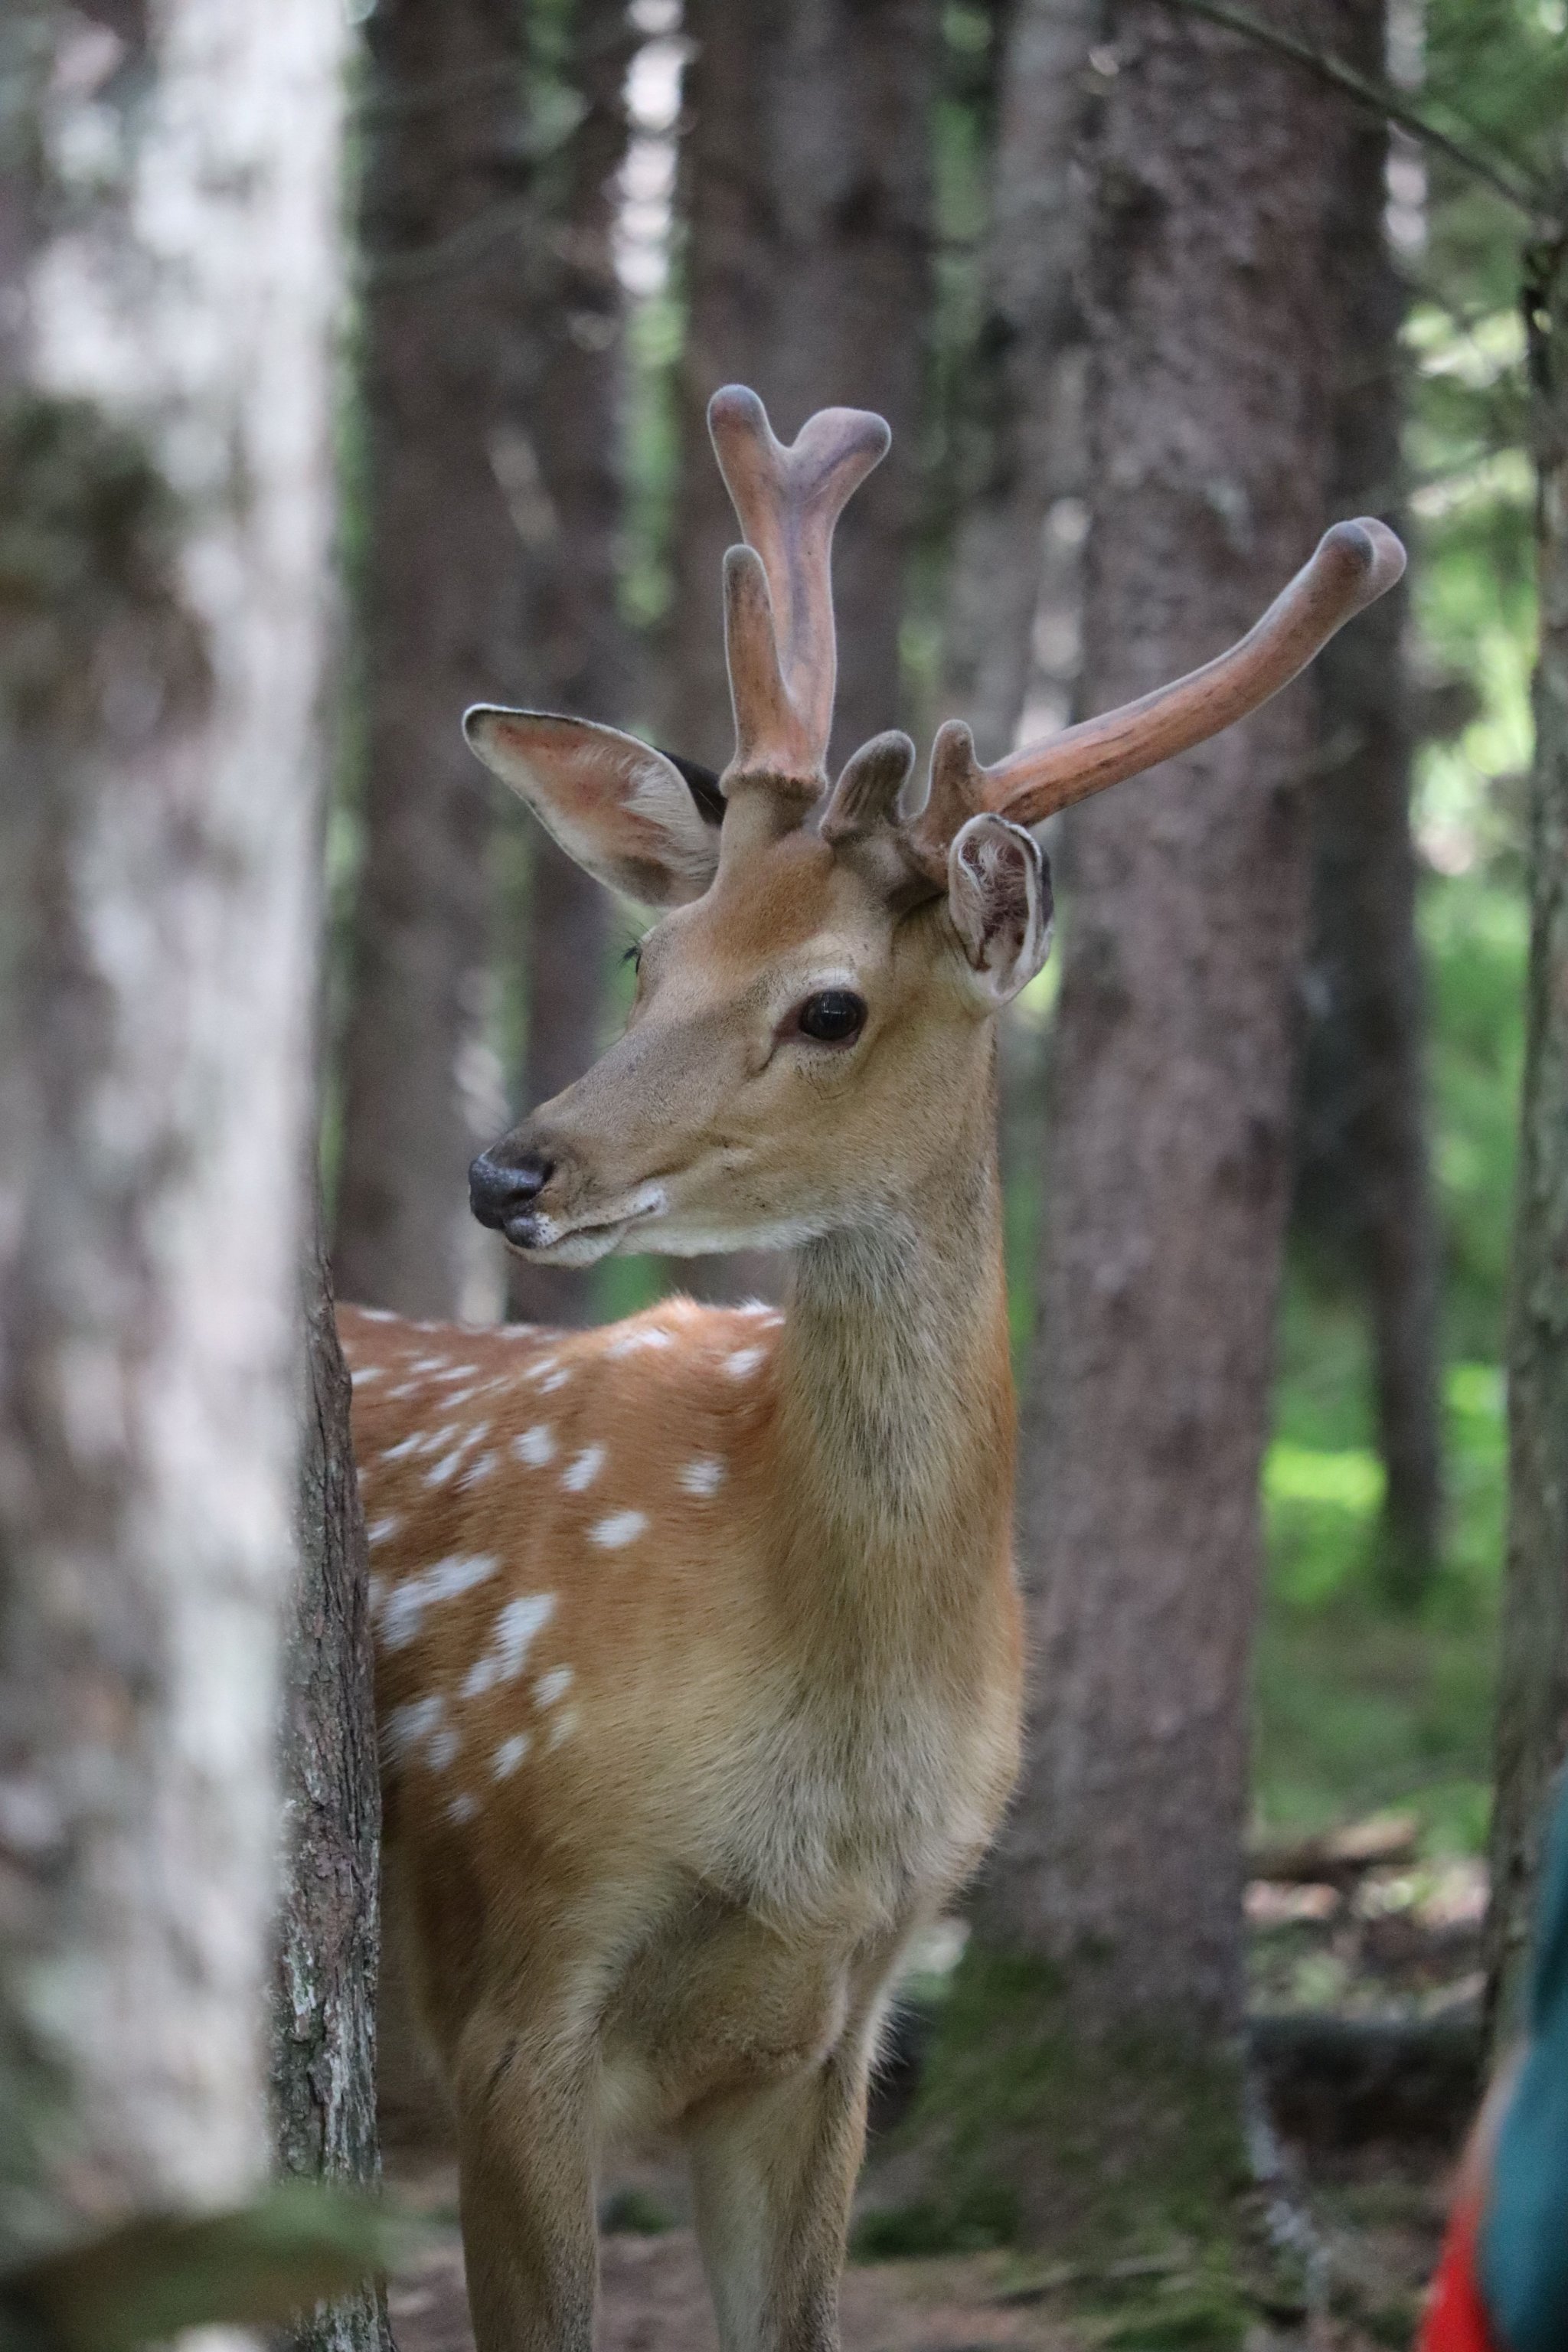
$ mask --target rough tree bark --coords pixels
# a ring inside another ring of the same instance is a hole
[[[990,224],[985,261],[986,294],[964,408],[982,457],[954,542],[946,635],[943,707],[969,719],[982,760],[1003,757],[1015,741],[1029,681],[1032,629],[1042,574],[1042,529],[1050,499],[1076,485],[1077,466],[1064,468],[1071,357],[1083,334],[1075,281],[1082,225],[1070,184],[1084,104],[1084,75],[1100,11],[1086,0],[1021,0],[1000,18],[1003,50]]]
[[[694,46],[686,79],[679,205],[685,227],[686,332],[678,377],[679,489],[673,556],[674,600],[661,718],[662,738],[674,751],[721,769],[733,745],[721,621],[721,559],[739,530],[708,441],[706,403],[722,383],[743,381],[762,394],[775,431],[787,441],[814,410],[831,404],[870,407],[889,419],[893,450],[858,494],[837,530],[834,562],[839,665],[833,761],[904,715],[899,650],[907,557],[916,519],[922,363],[931,296],[931,110],[934,100],[940,13],[933,0],[688,0],[684,26]],[[712,1299],[776,1295],[778,1259],[751,1252],[673,1264],[680,1285]]]
[[[1509,1328],[1510,1509],[1498,1707],[1488,1953],[1490,2004],[1500,2039],[1515,2030],[1547,1791],[1568,1748],[1568,239],[1562,236],[1528,255],[1524,305],[1530,339],[1531,442],[1538,472],[1537,551],[1541,637],[1534,691],[1536,737],[1530,801],[1531,939],[1526,1048]]]
[[[321,656],[326,637],[342,10],[322,0],[281,0],[261,11],[212,0],[168,0],[156,11],[35,11],[50,45],[49,188],[27,274],[23,378],[0,412],[0,756],[26,789],[0,791],[0,2259],[132,2210],[200,2208],[244,2197],[267,2160],[262,2046],[273,1891],[279,1612],[293,1563],[295,1295],[315,961]]]
[[[1241,1844],[1247,1787],[1249,1647],[1258,1573],[1258,1472],[1266,1429],[1290,1112],[1290,1004],[1302,939],[1307,873],[1302,782],[1311,740],[1312,700],[1300,687],[1225,737],[1071,814],[1066,827],[1067,950],[1052,1056],[1040,1328],[1029,1370],[1022,1454],[1020,1549],[1037,1664],[1023,1787],[977,1903],[972,1981],[1020,1966],[1068,2068],[1054,2151],[1024,2176],[1027,2219],[1041,2231],[1068,2232],[1112,2180],[1167,2198],[1232,2180],[1240,2126],[1230,2067],[1242,2002]],[[1318,93],[1274,57],[1154,0],[1119,0],[1097,60],[1099,124],[1090,157],[1093,248],[1088,283],[1093,525],[1087,583],[1085,709],[1131,700],[1238,637],[1310,551],[1322,526],[1325,475],[1323,228],[1329,140]]]
[[[303,1286],[305,1354],[297,1533],[299,1566],[286,1642],[280,1770],[286,1863],[277,1941],[270,2086],[278,2156],[287,2173],[369,2189],[379,2180],[375,2081],[375,1999],[380,1951],[379,1864],[380,1805],[364,1533],[350,1434],[350,1384],[337,1338],[328,1270],[318,1241],[307,1255]],[[288,2336],[300,2352],[391,2352],[384,2294],[369,2289],[320,2310]]]
[[[624,353],[624,303],[612,254],[617,175],[626,153],[627,125],[624,89],[634,38],[624,0],[575,0],[570,75],[583,110],[566,155],[558,232],[563,278],[541,326],[548,344],[535,406],[548,538],[541,551],[531,650],[547,706],[624,726],[630,714],[631,650],[618,605],[618,543],[621,522],[620,410]],[[596,1056],[611,912],[607,895],[531,823],[526,950],[528,1026],[521,1093],[526,1105],[544,1102],[582,1073]],[[524,1319],[581,1324],[592,1312],[593,1273],[512,1263],[509,1283],[510,1310]]]
[[[721,624],[721,561],[737,529],[707,440],[705,404],[721,383],[743,380],[760,392],[780,436],[789,438],[815,408],[840,403],[877,409],[893,426],[893,453],[859,492],[838,530],[835,559],[837,604],[842,617],[835,758],[900,719],[902,703],[899,653],[905,562],[914,515],[923,343],[930,299],[930,112],[934,89],[938,11],[931,0],[691,0],[686,26],[696,46],[687,81],[688,130],[682,154],[688,325],[679,376],[679,489],[668,734],[674,750],[721,767],[732,748]]]
[[[464,1171],[471,1149],[459,1092],[460,1049],[482,1019],[490,804],[487,786],[458,730],[462,709],[475,699],[535,699],[522,628],[529,551],[549,530],[537,450],[526,429],[529,394],[538,373],[538,296],[547,259],[538,252],[525,135],[526,15],[517,0],[383,0],[367,21],[364,373],[368,530],[363,592],[367,740],[355,975],[343,1052],[343,1135],[333,1260],[341,1297],[425,1317],[456,1312],[468,1230]]]
[[[1409,598],[1400,586],[1329,646],[1319,667],[1321,769],[1313,797],[1314,868],[1298,1167],[1298,1214],[1352,1266],[1370,1319],[1379,1444],[1387,1474],[1381,1549],[1384,1580],[1392,1599],[1408,1605],[1421,1597],[1436,1562],[1441,1515],[1439,1242],[1428,1164],[1423,1084],[1424,997],[1415,919],[1415,861],[1408,815],[1414,731],[1404,652]],[[1329,501],[1335,514],[1376,512],[1399,528],[1403,400],[1399,339],[1406,299],[1384,232],[1388,126],[1371,110],[1342,100],[1331,220],[1332,457]],[[1371,78],[1384,74],[1384,0],[1340,0],[1334,29],[1336,52]]]

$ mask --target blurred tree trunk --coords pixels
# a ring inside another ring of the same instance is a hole
[[[273,2113],[279,2157],[286,2173],[368,2189],[378,2182],[374,2007],[380,1956],[379,1843],[381,1812],[363,1526],[350,1435],[350,1384],[337,1337],[327,1267],[318,1239],[307,1255],[303,1290],[305,1365],[297,1531],[299,1565],[286,1643],[281,1768],[286,1865],[278,1935],[271,2058]],[[299,2352],[391,2352],[383,2291],[368,2288],[318,2312],[288,2336]]]
[[[915,512],[923,350],[931,296],[931,129],[939,19],[935,0],[689,0],[685,27],[696,45],[687,80],[688,132],[682,149],[683,216],[687,224],[687,332],[679,375],[679,468],[668,732],[674,750],[721,768],[732,745],[721,620],[721,564],[738,530],[707,439],[705,404],[719,384],[742,380],[760,392],[779,436],[787,440],[816,407],[847,404],[878,410],[894,429],[893,452],[854,499],[837,533],[835,572],[840,625],[836,759],[899,719],[903,707],[899,651],[906,561]]]
[[[1405,649],[1409,599],[1401,585],[1327,647],[1319,668],[1321,773],[1314,798],[1314,880],[1298,1171],[1298,1206],[1307,1226],[1352,1266],[1371,1322],[1379,1443],[1387,1475],[1381,1557],[1389,1597],[1406,1605],[1419,1599],[1436,1564],[1441,1512],[1439,1242],[1429,1174],[1423,1086],[1425,1004],[1415,920],[1415,864],[1409,810],[1413,740]],[[1403,391],[1399,342],[1406,298],[1384,235],[1388,127],[1377,113],[1341,100],[1341,163],[1335,174],[1331,224],[1332,456],[1329,505],[1336,516],[1373,511],[1399,528]],[[1384,0],[1339,0],[1336,50],[1370,78],[1384,74]]]
[[[622,500],[620,411],[624,366],[624,304],[613,253],[617,178],[626,148],[626,76],[635,38],[624,0],[575,0],[569,73],[583,113],[566,152],[559,224],[563,278],[542,328],[549,342],[535,409],[549,541],[541,551],[539,595],[531,633],[542,698],[552,708],[625,726],[630,717],[631,652],[618,602]],[[528,1107],[545,1101],[582,1074],[597,1055],[611,910],[608,897],[530,820],[527,922],[527,1044],[521,1093]],[[509,1286],[511,1312],[526,1319],[581,1324],[592,1314],[593,1273],[511,1262]]]
[[[678,393],[679,484],[664,739],[674,751],[721,769],[733,746],[721,622],[721,556],[740,532],[706,433],[706,403],[721,384],[740,380],[761,394],[776,434],[787,442],[816,409],[838,404],[871,408],[889,422],[893,450],[853,499],[835,536],[835,600],[839,619],[835,761],[904,716],[900,653],[907,561],[916,519],[923,359],[931,293],[931,131],[940,20],[936,0],[688,0],[684,26],[695,47],[687,75],[680,170],[687,310]],[[777,1295],[778,1260],[751,1253],[675,1263],[676,1278],[703,1297]]]
[[[244,2197],[266,2165],[263,2030],[273,1900],[279,1615],[291,1570],[297,1266],[317,929],[321,689],[328,610],[342,11],[325,0],[279,0],[264,10],[170,0],[156,12],[26,11],[49,47],[48,195],[27,273],[22,379],[0,409],[0,763],[27,787],[0,793],[0,2260],[131,2210],[209,2207]]]
[[[475,699],[537,699],[523,626],[527,570],[549,527],[537,450],[527,431],[528,396],[538,376],[542,272],[526,136],[527,14],[519,0],[382,0],[366,23],[363,376],[368,541],[363,577],[366,760],[355,966],[343,1054],[343,1129],[333,1257],[342,1297],[429,1318],[458,1311],[468,1228],[465,1171],[472,1147],[460,1089],[460,1055],[482,1023],[486,964],[490,790],[460,734],[461,711]]]
[[[1052,1055],[1040,1333],[1029,1369],[1020,1488],[1021,1554],[1038,1669],[1023,1788],[977,1905],[971,1983],[1026,1981],[1033,2022],[1062,2059],[1047,2158],[1026,2176],[1029,2221],[1062,2235],[1092,2221],[1104,2180],[1155,2200],[1226,2191],[1240,2162],[1234,2053],[1242,2009],[1241,1841],[1247,1798],[1249,1653],[1259,1565],[1258,1471],[1266,1433],[1289,1128],[1291,1003],[1303,937],[1308,860],[1301,784],[1312,732],[1312,697],[1299,688],[1232,732],[1068,816],[1064,835],[1068,947]],[[1100,52],[1089,311],[1093,522],[1087,586],[1085,708],[1105,709],[1197,665],[1241,635],[1310,552],[1321,528],[1328,454],[1321,369],[1329,125],[1314,86],[1268,53],[1151,0],[1119,0]]]
[[[953,547],[946,636],[944,708],[970,721],[981,759],[993,761],[1014,746],[1031,670],[1031,635],[1042,575],[1042,530],[1050,499],[1078,487],[1071,367],[1083,331],[1075,283],[1082,226],[1070,187],[1083,109],[1087,57],[1100,14],[1087,0],[1019,0],[1000,20],[1003,46],[984,310],[963,404],[979,460]]]
[[[1537,547],[1541,639],[1534,689],[1536,740],[1531,787],[1530,859],[1531,924],[1526,1046],[1509,1326],[1510,1511],[1496,1736],[1495,1805],[1491,1836],[1492,1900],[1488,1929],[1489,2003],[1501,2041],[1517,2030],[1524,1952],[1532,1916],[1540,1834],[1549,1786],[1568,1748],[1568,237],[1528,255],[1524,307],[1529,326],[1531,437],[1538,473]]]

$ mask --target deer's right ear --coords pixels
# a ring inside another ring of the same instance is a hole
[[[554,715],[475,705],[463,718],[466,739],[479,759],[528,803],[565,853],[595,877],[648,907],[671,907],[702,896],[719,860],[720,825],[702,814],[695,789],[665,754],[605,725]]]

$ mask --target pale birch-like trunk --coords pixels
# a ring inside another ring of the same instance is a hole
[[[330,0],[167,0],[144,20],[39,11],[51,56],[47,205],[25,265],[26,331],[20,387],[5,406],[0,524],[0,2258],[127,2210],[226,2204],[252,2189],[267,2160],[264,2035],[275,1879],[279,1614],[293,1567],[297,1266],[315,964],[321,690],[331,513],[330,455],[342,11]]]

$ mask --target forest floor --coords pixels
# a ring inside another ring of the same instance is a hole
[[[1429,1865],[1406,1858],[1398,1823],[1383,1821],[1331,1839],[1275,1849],[1274,1875],[1249,1888],[1256,2046],[1278,2131],[1286,2198],[1305,2218],[1322,2252],[1323,2307],[1303,2326],[1285,2329],[1260,2314],[1244,2352],[1372,2352],[1408,2347],[1440,2240],[1450,2172],[1474,2096],[1479,1918],[1486,1891],[1476,1864]],[[1166,2340],[1118,2323],[1115,2280],[1047,2267],[1013,2249],[850,2263],[842,2295],[844,2352],[1091,2352]],[[692,2229],[684,2174],[677,2162],[650,2159],[623,2167],[603,2188],[599,2344],[603,2352],[717,2352],[717,2339]],[[399,2352],[471,2352],[457,2219],[456,2168],[438,2133],[405,2116],[387,2131],[387,2180],[421,2229],[408,2261],[391,2284],[391,2310]],[[873,2140],[865,2193],[877,2200],[882,2140]],[[1208,2351],[1184,2333],[1171,2340]],[[1157,2266],[1127,2263],[1129,2277]]]

